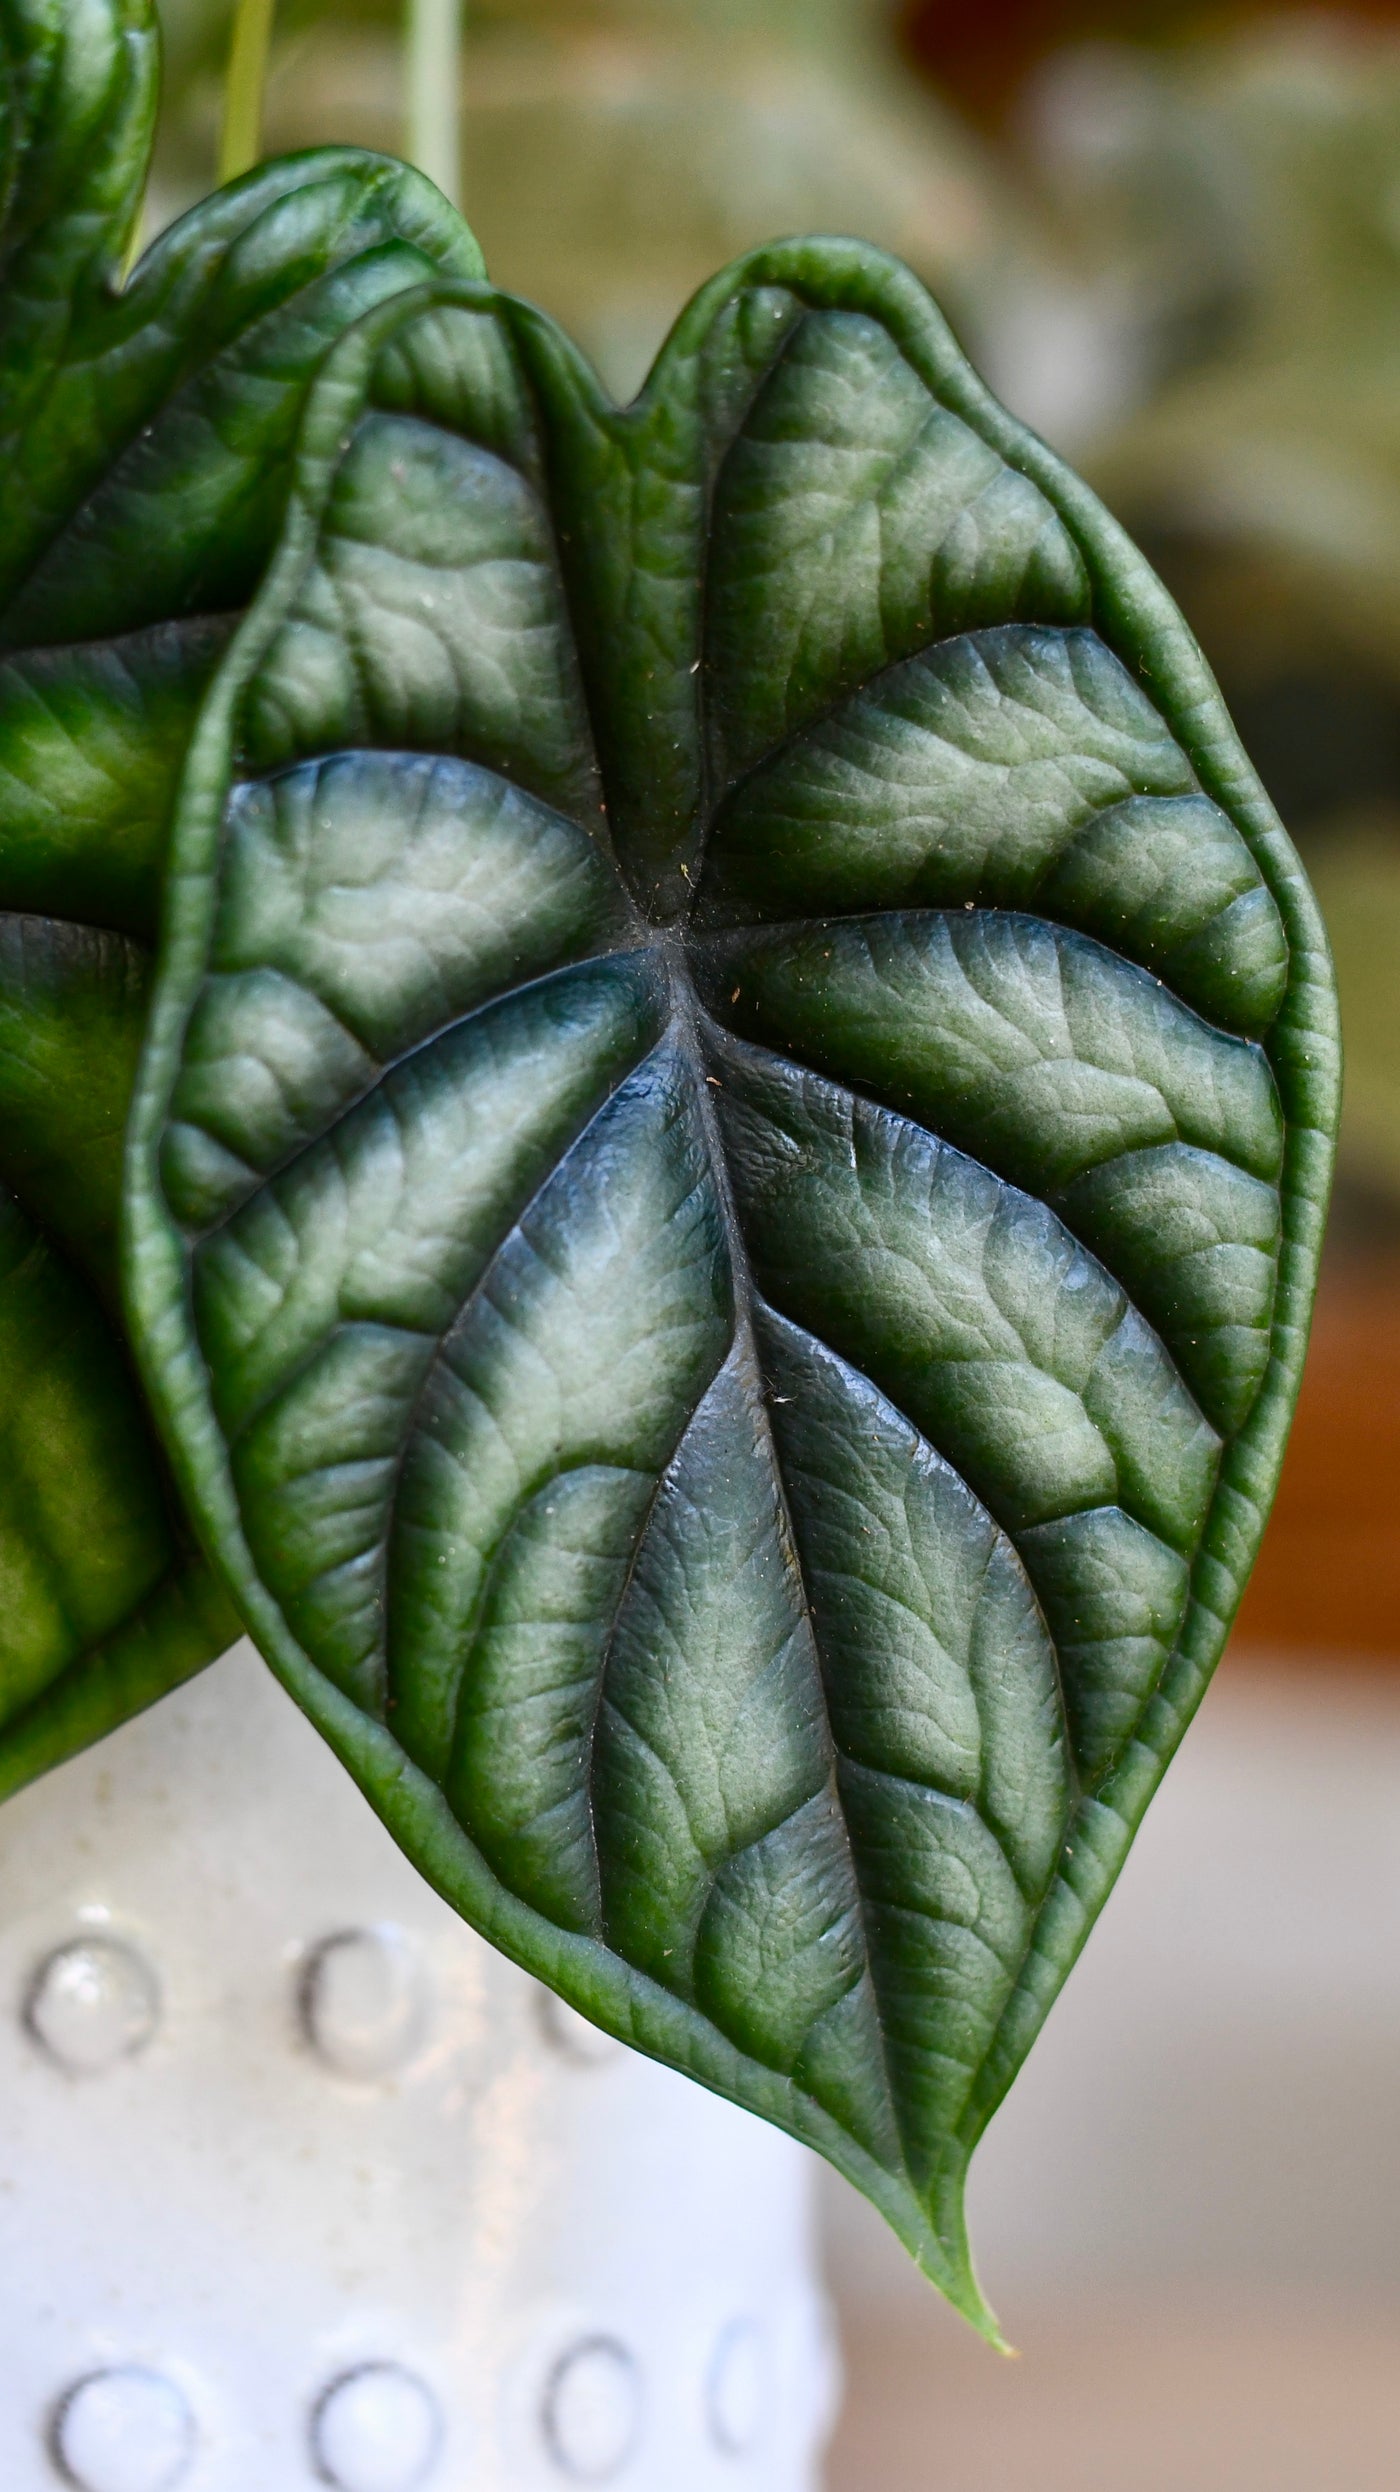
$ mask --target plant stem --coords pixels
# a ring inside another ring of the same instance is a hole
[[[260,159],[264,92],[276,0],[236,0],[225,90],[225,108],[219,167],[220,182],[228,181],[250,170]]]
[[[460,204],[461,176],[460,100],[462,25],[462,0],[408,0],[407,61],[407,123],[409,156],[455,206]]]

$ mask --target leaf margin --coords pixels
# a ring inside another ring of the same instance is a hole
[[[283,545],[217,674],[186,761],[151,1018],[128,1139],[124,1260],[129,1322],[172,1460],[254,1635],[276,1671],[371,1798],[391,1784],[398,1806],[397,1838],[430,1881],[490,1939],[546,1980],[567,1974],[599,2023],[811,2143],[880,2208],[924,2271],[993,2344],[1003,2344],[972,2267],[961,2198],[967,2160],[1086,1940],[1155,1789],[1206,1689],[1262,1535],[1302,1369],[1331,1173],[1339,1089],[1339,1035],[1325,930],[1291,843],[1245,755],[1194,635],[1126,533],[1059,457],[1005,411],[974,374],[924,287],[901,263],[861,243],[819,237],[761,247],[718,273],[682,313],[632,410],[615,411],[570,341],[533,309],[480,284],[426,285],[368,313],[329,356],[307,406]],[[331,1685],[294,1639],[248,1551],[189,1315],[180,1241],[164,1208],[156,1152],[185,1006],[204,959],[238,705],[308,568],[348,427],[384,343],[427,311],[457,306],[530,326],[547,353],[564,358],[601,414],[643,416],[728,302],[761,285],[790,287],[807,305],[862,311],[885,327],[931,392],[1042,492],[1070,531],[1089,571],[1096,629],[1162,714],[1203,786],[1241,831],[1282,916],[1290,954],[1289,982],[1268,1045],[1285,1112],[1284,1223],[1268,1364],[1247,1421],[1227,1444],[1195,1559],[1187,1616],[1171,1661],[1113,1774],[1074,1822],[1073,1839],[1041,1909],[1028,1958],[965,2120],[964,2150],[927,2208],[789,2080],[755,2064],[702,2016],[591,1939],[564,1932],[502,1887],[431,1782],[392,1737]],[[637,2001],[644,1997],[649,2035],[638,2031]]]

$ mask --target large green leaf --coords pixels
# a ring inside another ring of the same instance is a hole
[[[344,326],[387,296],[436,273],[476,274],[475,247],[438,194],[401,166],[343,151],[271,166],[209,200],[164,236],[120,291],[115,274],[140,203],[155,99],[156,41],[150,0],[3,0],[0,10],[4,211],[0,235],[0,1376],[0,1795],[101,1733],[221,1650],[237,1623],[180,1518],[120,1335],[116,1258],[122,1135],[141,1034],[169,802],[198,699],[281,529],[294,438],[309,377]]]
[[[257,1639],[428,1877],[481,1929],[606,2026],[810,2140],[875,2199],[941,2286],[985,2324],[961,2225],[966,2160],[1063,1980],[1220,1649],[1272,1492],[1301,1358],[1330,1161],[1338,1075],[1330,971],[1308,891],[1170,602],[1086,491],[985,396],[914,279],[858,245],[812,242],[760,252],[697,298],[634,409],[619,413],[546,321],[484,287],[442,290],[361,323],[312,400],[288,540],[209,697],[176,821],[170,913],[132,1142],[131,1306],[186,1484]]]

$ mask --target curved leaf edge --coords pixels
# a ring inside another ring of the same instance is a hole
[[[99,260],[93,281],[73,298],[72,335],[10,425],[0,405],[0,439],[23,444],[52,419],[55,405],[75,369],[71,348],[92,345],[94,320],[108,333],[107,355],[160,330],[170,305],[202,267],[234,257],[264,220],[296,206],[305,213],[313,195],[358,183],[358,212],[367,220],[386,198],[395,202],[395,241],[442,270],[444,279],[460,284],[482,281],[481,250],[463,219],[425,176],[384,153],[328,145],[268,160],[198,201],[157,234],[125,277],[110,247]],[[78,480],[82,496],[93,493],[111,461],[129,449],[132,435],[124,420],[115,436],[98,421],[91,425],[94,447]],[[147,425],[227,347],[219,338],[201,352],[182,358],[141,420]],[[7,610],[0,619],[0,653],[53,644],[53,633],[15,633]],[[69,510],[55,511],[50,535],[37,534],[25,551],[26,569],[33,569],[72,518]],[[0,574],[0,605],[9,610],[19,583]],[[64,644],[73,636],[64,629],[56,636]],[[94,358],[100,378],[103,356]]]
[[[217,239],[225,223],[238,235],[261,209],[303,191],[310,184],[348,174],[375,177],[365,196],[371,201],[377,188],[389,189],[418,215],[416,224],[404,217],[403,238],[458,266],[447,283],[485,283],[481,250],[465,221],[426,175],[387,152],[348,145],[323,144],[271,157],[205,195],[154,236],[115,295],[122,308],[140,305],[144,293],[155,291],[194,233],[202,240]]]
[[[1340,1034],[1326,933],[1299,859],[1236,734],[1203,654],[1179,610],[1124,530],[1055,453],[1005,411],[975,375],[922,284],[897,259],[853,240],[809,237],[748,253],[701,289],[675,325],[635,406],[640,419],[729,299],[749,285],[786,285],[818,309],[825,298],[880,320],[930,389],[1037,485],[1069,527],[1090,570],[1096,627],[1167,718],[1203,784],[1241,829],[1281,912],[1290,949],[1289,987],[1266,1042],[1287,1117],[1283,1238],[1268,1368],[1246,1423],[1227,1447],[1194,1567],[1190,1605],[1176,1652],[1112,1778],[1078,1815],[1000,2043],[928,2204],[884,2169],[788,2078],[758,2067],[701,2015],[588,1939],[565,1933],[503,1888],[423,1772],[319,1672],[260,1580],[243,1528],[193,1324],[179,1237],[164,1205],[157,1154],[188,1002],[204,962],[238,706],[308,567],[342,450],[383,347],[399,328],[440,307],[496,312],[535,329],[537,349],[569,358],[572,375],[600,410],[616,414],[591,369],[551,321],[486,284],[439,283],[399,296],[359,321],[327,358],[307,406],[283,543],[214,680],[188,755],[176,816],[157,978],[128,1139],[123,1260],[129,1322],[176,1474],[256,1643],[371,1801],[392,1784],[399,1802],[396,1838],[427,1880],[489,1940],[548,1984],[562,1981],[606,2031],[761,2114],[817,2150],[878,2207],[925,2274],[992,2345],[1007,2350],[973,2269],[963,2208],[967,2163],[1108,1896],[1144,1812],[1208,1686],[1259,1546],[1301,1377],[1331,1179],[1340,1095]]]
[[[96,1646],[88,1649],[23,1711],[5,1724],[0,1746],[0,1802],[117,1730],[205,1669],[245,1631],[221,1579],[199,1551],[188,1550],[178,1556],[151,1593]]]

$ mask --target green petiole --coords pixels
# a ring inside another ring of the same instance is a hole
[[[264,92],[276,0],[237,0],[233,22],[225,94],[225,110],[219,162],[219,182],[227,182],[250,170],[260,159]]]
[[[407,155],[454,205],[460,205],[460,113],[462,0],[408,0],[406,84]]]
[[[408,0],[406,82],[407,154],[454,205],[460,198],[460,76],[462,0]],[[237,0],[231,35],[219,169],[220,182],[230,181],[250,169],[260,159],[263,103],[276,0]]]

